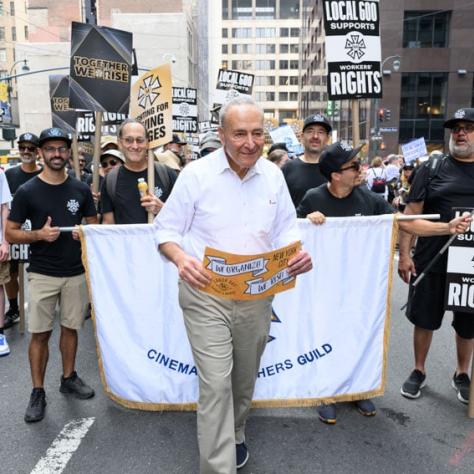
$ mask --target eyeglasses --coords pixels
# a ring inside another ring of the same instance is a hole
[[[106,168],[110,166],[115,166],[118,164],[118,160],[112,159],[108,160],[105,160],[101,162],[101,166],[102,168]]]
[[[65,153],[68,151],[68,147],[66,146],[55,147],[51,146],[46,146],[41,149],[45,152],[48,153],[60,152],[58,153],[62,154]]]
[[[361,162],[359,161],[355,161],[350,165],[346,167],[342,168],[340,168],[339,172],[344,172],[342,171],[350,170],[359,171],[361,167]]]
[[[133,145],[136,141],[137,145],[141,145],[145,143],[146,142],[146,138],[142,137],[123,137],[125,138],[120,138],[128,145]]]
[[[463,126],[455,126],[451,129],[452,131],[452,133],[456,133],[457,134],[461,132],[462,131],[466,133],[470,133],[474,131],[474,124],[467,124]]]
[[[19,145],[19,150],[22,151],[27,151],[25,150],[32,152],[36,151],[37,147],[35,146],[31,146]]]

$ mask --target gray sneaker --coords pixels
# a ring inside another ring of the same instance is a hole
[[[92,398],[95,394],[94,390],[89,386],[77,375],[76,370],[67,378],[61,377],[60,393],[71,394],[77,398],[82,399],[87,399]]]
[[[405,397],[411,399],[415,399],[419,398],[421,394],[421,390],[425,385],[426,375],[419,370],[415,369],[412,372],[401,388],[401,394]]]

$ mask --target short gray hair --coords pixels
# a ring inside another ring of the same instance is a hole
[[[127,118],[122,122],[118,128],[117,132],[117,136],[118,138],[122,138],[122,136],[123,130],[126,125],[135,123],[141,125],[143,128],[145,132],[146,139],[148,140],[148,132],[144,124],[138,120],[134,118]]]
[[[262,120],[264,115],[263,110],[259,104],[251,97],[246,95],[239,95],[228,102],[221,107],[219,114],[219,126],[222,128],[224,125],[225,119],[228,112],[231,108],[235,106],[248,105],[253,106],[258,109],[261,114]]]

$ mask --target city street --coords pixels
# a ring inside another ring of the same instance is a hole
[[[405,303],[407,288],[395,274],[393,288],[392,319],[389,355],[388,380],[385,396],[374,401],[379,411],[374,418],[364,418],[349,403],[339,406],[337,425],[329,427],[320,422],[315,408],[253,410],[247,428],[248,444],[251,456],[242,473],[420,473],[472,473],[474,469],[474,420],[467,418],[467,406],[460,403],[451,387],[451,380],[455,366],[453,331],[450,326],[450,315],[446,318],[443,328],[435,336],[428,364],[427,386],[419,400],[407,400],[400,395],[400,386],[412,369],[412,328],[398,309]],[[89,474],[102,473],[198,473],[195,413],[145,412],[126,409],[111,401],[103,392],[99,376],[92,322],[88,320],[81,335],[77,367],[79,375],[97,390],[95,398],[85,401],[70,399],[59,393],[60,359],[57,347],[57,330],[50,344],[50,359],[46,378],[47,408],[45,420],[35,424],[26,424],[23,419],[31,388],[27,351],[28,336],[19,334],[18,325],[6,332],[11,348],[11,355],[0,360],[1,473],[53,472],[43,468],[47,459],[59,466],[66,464],[68,451],[72,454],[64,470],[59,469],[54,472]]]

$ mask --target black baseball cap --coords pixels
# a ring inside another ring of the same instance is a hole
[[[34,134],[27,132],[22,134],[21,134],[18,139],[18,143],[27,142],[34,144],[36,146],[40,145],[39,144],[39,140],[38,137]]]
[[[181,145],[186,145],[187,143],[187,142],[181,139],[178,134],[173,134],[172,139],[169,143],[173,143]]]
[[[462,108],[457,110],[451,118],[444,123],[444,128],[451,129],[460,121],[470,122],[474,123],[474,108]]]
[[[288,153],[289,153],[286,143],[282,142],[277,142],[279,143],[273,143],[269,149],[268,152],[268,154],[275,150],[282,150]]]
[[[319,163],[321,172],[329,181],[330,179],[331,173],[340,171],[340,170],[345,164],[351,160],[359,153],[363,146],[363,145],[353,148],[345,142],[335,142],[325,148],[321,154]]]
[[[304,121],[303,130],[310,125],[315,124],[323,126],[326,130],[328,134],[332,131],[332,127],[328,119],[324,115],[320,114],[317,114],[306,117]]]
[[[52,127],[42,131],[39,138],[39,146],[41,147],[46,141],[53,140],[64,140],[69,148],[71,145],[71,139],[68,133],[64,130],[56,127]]]

